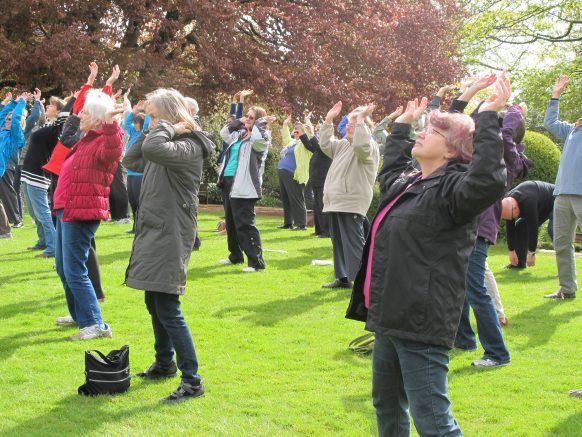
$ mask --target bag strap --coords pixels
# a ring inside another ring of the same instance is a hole
[[[112,364],[109,358],[106,356],[101,352],[97,350],[86,350],[86,354],[87,353],[91,355],[91,352],[94,352],[100,356],[102,360],[108,364]]]

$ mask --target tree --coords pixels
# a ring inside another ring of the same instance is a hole
[[[0,86],[40,87],[46,92],[60,93],[76,88],[85,76],[88,63],[94,59],[103,67],[118,63],[122,68],[123,85],[131,87],[135,96],[160,86],[172,86],[197,97],[204,104],[212,104],[220,93],[231,93],[243,87],[251,87],[270,105],[300,110],[315,109],[322,113],[339,97],[349,106],[374,100],[382,110],[388,111],[408,97],[431,94],[440,85],[454,81],[464,72],[458,55],[457,25],[461,11],[454,0],[421,0],[413,2],[402,0],[289,0],[216,2],[212,0],[46,0],[4,0],[4,12],[0,17]]]

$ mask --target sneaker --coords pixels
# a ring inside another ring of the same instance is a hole
[[[217,262],[221,265],[227,266],[228,265],[240,264],[244,261],[234,262],[233,262],[228,258],[226,259],[221,259]]]
[[[11,239],[13,238],[11,232],[9,232],[5,234],[0,234],[0,239]]]
[[[163,378],[168,378],[177,376],[177,368],[176,364],[173,360],[169,367],[162,366],[156,361],[146,370],[135,375],[141,378],[153,380]]]
[[[263,271],[265,270],[264,268],[260,269],[252,267],[245,267],[247,268],[243,268],[242,271],[244,273],[250,273]]]
[[[35,258],[53,258],[56,256],[53,254],[48,254],[44,252],[43,252],[36,255],[35,254]]]
[[[135,234],[135,233],[134,229],[131,229],[125,232],[128,234]]]
[[[69,315],[62,317],[58,317],[56,320],[56,325],[61,326],[76,326],[77,322]]]
[[[503,268],[508,269],[526,269],[526,266],[524,266],[508,264]]]
[[[128,218],[121,218],[123,219],[115,220],[111,221],[112,224],[130,224],[131,222],[132,221]]]
[[[336,281],[326,284],[322,285],[322,288],[328,288],[332,289],[339,288],[344,288],[348,289],[351,288],[351,284],[347,281],[343,281],[339,279],[334,280]]]
[[[172,393],[168,396],[160,400],[165,403],[170,403],[170,404],[183,402],[188,399],[196,398],[204,395],[204,388],[201,382],[199,382],[195,385],[184,381],[182,381],[177,389]]]
[[[511,364],[510,363],[510,361],[505,362],[501,362],[488,358],[483,358],[472,362],[472,366],[480,368],[490,368],[503,366]]]
[[[569,391],[569,395],[574,397],[581,398],[582,398],[582,390],[580,389],[576,390],[571,390]]]
[[[78,333],[70,337],[70,340],[74,341],[81,340],[88,340],[103,337],[112,338],[112,332],[109,325],[104,325],[107,327],[103,330],[98,324],[90,326],[81,329]]]
[[[289,224],[284,224],[279,226],[278,225],[277,229],[292,229],[293,227],[293,225]]]
[[[295,227],[294,226],[293,231],[306,231],[307,229],[307,227],[305,226],[297,226],[299,227]]]
[[[567,294],[563,293],[560,289],[554,293],[548,294],[544,296],[544,298],[551,299],[562,299],[560,300],[569,299],[575,299],[576,295],[574,294]]]
[[[27,248],[28,251],[44,251],[46,248],[46,246],[39,245],[35,244],[34,246],[28,247]]]
[[[22,228],[24,226],[23,222],[19,221],[21,222],[18,222],[12,225],[13,228]]]

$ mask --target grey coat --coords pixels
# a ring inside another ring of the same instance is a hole
[[[123,159],[123,165],[130,170],[144,173],[140,196],[140,206],[137,219],[135,236],[125,282],[127,286],[138,289],[179,295],[184,294],[188,264],[196,233],[198,200],[198,193],[204,160],[213,150],[215,146],[204,134],[197,132],[177,136],[172,125],[161,121],[147,136],[143,134],[139,137]]]

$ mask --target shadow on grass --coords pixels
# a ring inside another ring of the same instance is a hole
[[[569,436],[580,435],[582,428],[582,412],[576,412],[571,415],[566,419],[544,434],[546,436]]]
[[[517,269],[503,269],[500,271],[495,271],[495,278],[500,282],[507,284],[511,282],[516,282],[516,281],[521,283],[527,281],[528,284],[535,282],[543,282],[557,279],[555,275],[551,275],[542,276],[533,272],[529,269],[525,269],[521,270]]]
[[[308,294],[303,294],[292,298],[276,300],[263,303],[256,305],[238,305],[223,309],[215,313],[214,316],[221,318],[235,317],[243,315],[239,320],[245,322],[250,322],[260,326],[273,326],[282,321],[299,315],[326,303],[333,302],[337,302],[346,299],[345,290],[342,289],[336,292],[317,290]]]
[[[19,282],[32,279],[36,281],[54,278],[58,281],[58,276],[56,272],[50,266],[50,272],[48,266],[46,270],[29,272],[31,271],[23,271],[10,275],[6,275],[0,276],[0,290],[6,285],[13,282]]]
[[[582,316],[582,309],[574,309],[566,313],[556,314],[551,314],[552,310],[562,305],[571,306],[573,301],[565,300],[567,301],[546,301],[539,305],[526,311],[524,311],[511,318],[511,328],[518,329],[520,334],[528,337],[528,341],[523,345],[517,347],[517,350],[524,350],[545,345],[551,339],[559,325],[570,322],[573,319]],[[549,323],[540,323],[545,321]]]
[[[0,338],[0,360],[4,360],[10,357],[19,349],[23,347],[28,347],[36,345],[46,345],[54,343],[70,342],[69,337],[74,334],[77,330],[69,330],[61,328],[53,328],[40,331],[29,331]],[[56,338],[46,338],[45,335],[52,334],[57,331],[62,333],[64,337]]]
[[[51,410],[44,414],[29,419],[3,432],[1,436],[48,435],[87,435],[99,430],[106,423],[112,423],[124,421],[137,413],[141,414],[158,411],[165,407],[159,404],[140,405],[125,409],[121,409],[117,398],[122,395],[109,396],[109,395],[90,397],[84,397],[77,394],[72,394],[58,401]],[[116,411],[111,411],[111,408],[103,408],[116,401]],[[140,388],[144,385],[139,383],[136,387],[132,384],[130,392]]]
[[[21,301],[14,303],[0,306],[0,319],[5,320],[21,314],[29,314],[45,308],[55,308],[59,306],[62,306],[65,299],[64,295],[59,295],[36,300]]]
[[[372,363],[372,354],[358,354],[351,350],[346,348],[345,350],[338,351],[334,356],[335,361],[342,361],[348,364],[371,369]]]
[[[97,256],[99,261],[99,265],[102,266],[111,264],[116,263],[126,263],[126,266],[129,262],[129,259],[131,254],[131,250],[116,252],[111,253],[102,255],[103,254],[99,254],[99,249],[97,249]]]

